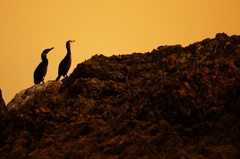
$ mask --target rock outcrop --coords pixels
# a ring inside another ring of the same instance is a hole
[[[0,88],[0,107],[2,110],[2,107],[6,106],[4,101],[2,97],[2,90]],[[4,109],[4,108],[3,107],[3,109]]]
[[[50,96],[55,96],[58,91],[60,87],[61,83],[62,82],[56,81],[49,81],[43,84],[37,84],[27,89],[23,90],[16,94],[14,98],[7,104],[7,108],[10,109],[14,108],[17,109],[26,103],[27,101],[34,100],[39,97],[38,96],[38,95],[42,96],[46,96],[44,97],[47,98]],[[43,97],[39,98],[42,99],[42,98]]]
[[[8,110],[2,114],[4,124],[0,136],[0,158],[240,158],[239,148],[240,144],[239,136],[240,132],[240,49],[240,36],[235,35],[229,36],[223,33],[218,33],[214,39],[207,39],[192,44],[186,47],[180,45],[168,46],[161,46],[149,53],[135,53],[128,55],[116,55],[109,57],[97,55],[77,66],[71,75],[60,82],[52,81],[32,87],[21,92],[8,104]]]
[[[0,134],[2,134],[4,132],[5,124],[3,120],[4,117],[7,111],[7,109],[4,101],[2,97],[2,91],[0,88]],[[3,138],[0,138],[0,147],[4,145],[2,144],[1,144],[2,142],[3,144],[4,140]]]

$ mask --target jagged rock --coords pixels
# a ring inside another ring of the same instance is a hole
[[[2,134],[4,132],[5,124],[3,120],[4,116],[7,111],[7,109],[4,101],[2,97],[2,91],[0,88],[0,134]],[[3,138],[0,138],[0,147],[1,147],[4,145],[2,144],[4,140]]]
[[[6,110],[6,105],[2,97],[2,91],[0,88],[0,121],[2,121],[1,118],[3,115],[4,113],[5,115],[5,113],[7,109]]]
[[[8,110],[4,115],[4,123],[3,130],[0,135],[1,142],[0,149],[0,158],[14,158],[18,157],[27,158],[239,158],[240,141],[239,137],[240,129],[239,115],[240,93],[240,36],[234,35],[230,37],[224,33],[218,33],[214,39],[205,39],[185,47],[180,45],[164,46],[147,53],[137,53],[107,57],[103,55],[96,55],[77,66],[69,77],[62,80],[62,84],[54,81],[41,85],[34,86],[21,92],[13,100]]]
[[[0,88],[0,108],[5,107],[6,106],[4,101],[2,97],[2,90]]]
[[[29,101],[33,98],[37,99],[36,98],[38,95],[47,97],[48,99],[51,96],[55,95],[58,90],[59,90],[61,83],[60,81],[48,81],[48,82],[40,84],[37,84],[27,89],[23,90],[16,94],[14,98],[8,103],[7,108],[9,109],[21,107],[23,105],[28,101]]]

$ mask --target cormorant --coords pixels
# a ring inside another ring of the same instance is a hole
[[[48,52],[52,50],[55,47],[51,47],[53,48],[46,49],[43,51],[41,55],[42,61],[37,67],[34,72],[34,82],[35,84],[39,84],[41,82],[45,83],[44,82],[44,78],[47,72],[48,62],[47,56]]]
[[[64,58],[60,63],[58,69],[58,78],[57,76],[56,81],[57,81],[62,77],[60,76],[66,77],[67,75],[67,73],[71,65],[71,43],[76,41],[74,40],[70,40],[66,42],[67,55]]]

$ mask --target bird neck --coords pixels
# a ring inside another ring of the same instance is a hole
[[[69,43],[66,45],[67,53],[67,55],[71,55],[71,47]]]
[[[48,56],[44,55],[42,57],[41,55],[42,61],[48,61],[47,57]]]

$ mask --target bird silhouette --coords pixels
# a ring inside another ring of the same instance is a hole
[[[74,40],[70,40],[66,42],[67,55],[64,58],[60,63],[58,69],[58,78],[57,76],[56,81],[57,81],[62,77],[60,76],[66,77],[69,69],[71,65],[71,43],[76,41]]]
[[[48,52],[52,50],[55,47],[51,47],[53,48],[46,49],[42,52],[41,57],[42,61],[37,67],[34,72],[34,84],[40,84],[38,83],[42,82],[44,83],[44,79],[47,72],[48,62],[47,56]]]

